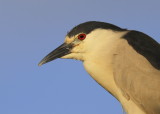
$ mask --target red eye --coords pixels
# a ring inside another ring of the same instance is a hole
[[[86,34],[79,34],[78,37],[79,40],[84,40],[86,38]]]

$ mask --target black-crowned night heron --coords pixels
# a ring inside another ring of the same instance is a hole
[[[91,22],[86,22],[79,25],[73,28],[66,36],[65,42],[60,46],[46,56],[39,64],[40,65],[44,64],[48,62],[57,58],[66,58],[80,60],[82,61],[87,72],[102,86],[115,97],[119,100],[125,110],[127,114],[160,114],[160,44],[158,43],[149,36],[141,32],[130,30],[123,29],[114,25],[107,23],[102,22],[90,21]]]

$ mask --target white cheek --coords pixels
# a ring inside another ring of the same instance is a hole
[[[81,43],[74,47],[71,51],[73,53],[83,53],[84,51],[84,46],[82,41]]]

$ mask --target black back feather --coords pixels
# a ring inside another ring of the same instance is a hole
[[[130,32],[126,34],[123,38],[125,38],[128,42],[137,52],[145,57],[152,65],[153,66],[157,69],[160,70],[160,44],[153,39],[149,36],[141,32],[137,31],[130,31]]]

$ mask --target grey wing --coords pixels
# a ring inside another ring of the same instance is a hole
[[[121,44],[118,48],[116,53],[114,57],[114,78],[117,85],[124,93],[128,94],[131,99],[139,106],[144,110],[145,110],[147,114],[160,114],[160,63],[160,48],[159,44],[154,41],[149,38],[151,37],[145,36],[146,39],[142,39],[139,41],[143,40],[143,42],[149,39],[148,43],[143,46],[142,44],[139,48],[136,41],[136,44],[132,43],[135,41],[129,41],[134,39],[134,36],[129,38],[133,38],[133,39],[123,39]],[[155,48],[153,49],[149,48],[151,47]],[[150,47],[146,47],[144,46],[149,46]],[[137,33],[140,34],[142,33]]]
[[[117,85],[121,88],[122,92],[127,94],[130,98],[131,99],[139,106],[149,114],[160,114],[160,73],[156,72],[158,73],[145,72],[141,71],[142,70],[129,68],[128,67],[127,71],[124,71],[118,80],[116,80]]]

